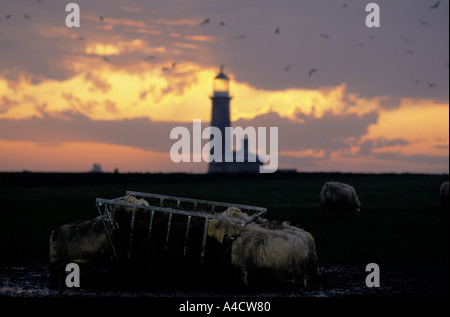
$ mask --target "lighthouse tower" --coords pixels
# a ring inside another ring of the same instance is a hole
[[[220,68],[220,73],[215,77],[213,87],[213,96],[211,97],[212,103],[212,110],[211,125],[220,129],[222,137],[222,162],[214,162],[214,161],[209,164],[209,168],[208,173],[222,173],[227,172],[227,164],[225,161],[225,128],[230,126],[230,102],[231,98],[229,95],[229,78],[223,73],[223,64]],[[214,151],[213,147],[210,151]]]
[[[223,64],[220,69],[220,73],[214,78],[213,96],[211,97],[212,103],[212,109],[211,126],[216,127],[220,130],[222,137],[221,143],[222,145],[222,158],[221,162],[217,162],[213,161],[209,163],[208,173],[257,173],[263,164],[257,155],[252,153],[254,158],[257,160],[249,161],[250,150],[248,146],[248,140],[244,139],[241,151],[243,151],[244,162],[237,162],[236,159],[239,153],[237,153],[232,149],[225,149],[225,128],[231,127],[230,116],[230,102],[231,98],[229,95],[229,78],[223,73]],[[225,162],[225,154],[227,150],[232,151],[233,157],[233,162]],[[211,154],[214,154],[214,146],[211,149]],[[229,135],[230,139],[233,135]]]

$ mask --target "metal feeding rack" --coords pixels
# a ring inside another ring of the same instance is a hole
[[[183,255],[186,256],[187,246],[192,217],[204,218],[203,232],[202,235],[200,260],[203,262],[205,254],[208,229],[209,220],[214,219],[230,221],[244,226],[266,213],[267,208],[240,204],[228,203],[188,198],[132,191],[126,191],[126,195],[121,197],[112,199],[96,198],[96,205],[101,217],[117,262],[119,259],[112,235],[113,228],[120,229],[116,219],[116,212],[118,206],[128,207],[132,208],[129,231],[130,230],[127,258],[131,258],[131,249],[133,242],[133,233],[135,228],[136,214],[142,210],[147,210],[150,214],[150,219],[148,225],[148,238],[151,238],[155,213],[164,213],[168,214],[168,220],[165,235],[166,251],[168,245],[171,229],[172,218],[173,214],[186,216],[186,228],[184,234],[184,250]],[[236,207],[252,216],[247,220],[221,216],[214,214],[230,207]],[[145,199],[149,204],[149,206],[139,204],[129,203],[122,200],[128,196],[132,196],[138,199]]]

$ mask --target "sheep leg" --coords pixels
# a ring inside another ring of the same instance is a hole
[[[245,269],[244,268],[242,272],[243,276],[242,274],[242,279],[245,285],[248,285],[248,271]]]
[[[298,286],[299,284],[300,289],[306,288],[307,286],[307,275],[300,274],[300,275],[295,276],[295,282]]]

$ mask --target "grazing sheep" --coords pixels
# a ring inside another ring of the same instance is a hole
[[[249,223],[244,225],[224,220],[211,219],[208,228],[208,235],[223,243],[225,237],[234,239],[231,250],[231,264],[240,269],[243,275],[243,282],[248,285],[248,278],[249,274],[258,273],[268,273],[276,277],[294,276],[298,282],[303,282],[305,287],[310,273],[314,271],[320,275],[317,264],[317,258],[314,241],[309,233],[301,229],[290,226],[285,223],[280,226],[271,226],[269,223],[269,228],[257,223]],[[249,216],[235,209],[231,210],[229,209],[224,212],[217,215],[228,217],[232,216],[239,219],[247,219]]]
[[[139,205],[149,206],[149,204],[146,200],[142,199],[138,199],[133,196],[128,195],[125,198],[118,200],[122,202],[129,203]],[[118,212],[122,212],[122,211],[128,214],[131,214],[133,209],[132,207],[128,207],[122,206],[118,205],[120,206],[117,206],[118,210]]]
[[[77,221],[63,225],[51,233],[49,247],[50,275],[53,280],[60,278],[64,272],[64,267],[69,263],[73,263],[82,264],[88,267],[93,267],[99,264],[112,263],[114,255],[109,239],[104,227],[101,215],[91,220],[81,221]]]
[[[356,193],[355,189],[350,185],[338,182],[328,182],[323,185],[320,195],[321,204],[323,208],[332,212],[343,215],[346,212],[350,211],[355,213],[355,215],[358,215],[360,210],[361,204]]]
[[[448,182],[443,182],[440,187],[439,193],[439,197],[442,204],[445,205],[449,200],[449,182],[447,181]]]

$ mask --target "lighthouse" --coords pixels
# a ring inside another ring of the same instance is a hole
[[[226,145],[225,142],[226,134],[231,126],[230,115],[230,100],[232,99],[229,94],[229,77],[223,72],[223,64],[220,68],[220,73],[214,78],[213,87],[212,103],[211,126],[219,129],[221,133],[222,138],[221,142],[222,146],[222,158],[221,162],[211,161],[209,165],[208,173],[229,173],[252,172],[259,172],[259,167],[263,164],[256,155],[256,162],[249,162],[248,158],[249,156],[248,141],[244,139],[241,151],[244,151],[244,162],[236,162],[236,152],[233,150],[233,162],[225,162]],[[214,146],[211,150],[211,154],[214,154]],[[229,135],[228,137],[233,137]]]
[[[227,171],[226,167],[227,163],[225,161],[225,139],[226,127],[230,127],[230,102],[231,98],[229,95],[229,79],[223,71],[223,64],[220,68],[220,73],[214,78],[213,87],[212,105],[211,126],[219,128],[222,136],[222,162],[210,162],[208,173],[223,173]],[[214,148],[211,150],[213,155]]]

